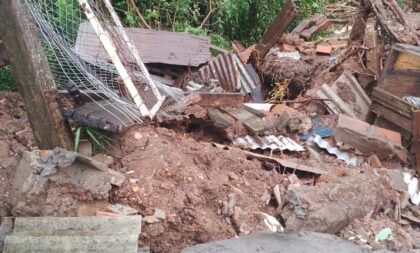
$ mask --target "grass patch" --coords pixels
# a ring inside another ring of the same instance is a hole
[[[17,90],[15,84],[14,86],[14,81],[13,76],[11,72],[10,66],[9,65],[2,68],[0,68],[0,91],[15,91]]]

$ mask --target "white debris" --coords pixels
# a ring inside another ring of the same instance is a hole
[[[411,203],[418,205],[420,202],[420,193],[418,189],[418,180],[416,177],[412,177],[410,174],[405,172],[404,175],[404,182],[407,183],[408,187],[408,191],[410,198]]]
[[[263,218],[263,220],[265,224],[270,230],[272,232],[283,232],[284,230],[284,229],[278,220],[274,217],[270,215],[263,212],[255,212],[255,214],[256,214]]]
[[[280,58],[290,58],[296,60],[300,60],[301,58],[301,56],[299,52],[298,51],[290,52],[283,52],[277,51],[276,54],[277,57]]]

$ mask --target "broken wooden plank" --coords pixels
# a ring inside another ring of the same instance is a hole
[[[416,158],[416,165],[418,173],[420,174],[420,110],[415,110],[414,112],[413,110],[412,125],[412,143],[413,141],[412,150],[414,151]]]
[[[211,143],[216,147],[222,149],[234,150],[239,151],[245,154],[247,157],[254,158],[261,161],[266,161],[275,162],[283,166],[284,167],[290,168],[298,171],[307,172],[320,175],[329,175],[330,173],[320,168],[315,167],[311,167],[306,165],[295,163],[295,162],[277,158],[260,154],[247,151],[240,149],[227,146],[216,143]]]
[[[9,56],[13,74],[25,104],[25,108],[34,134],[35,141],[40,149],[52,149],[58,146],[72,151],[73,143],[69,126],[62,116],[60,106],[57,101],[58,97],[58,93],[56,87],[43,47],[39,38],[39,31],[24,0],[4,0],[0,2],[0,29],[4,34],[3,42]]]
[[[326,16],[321,14],[322,15],[317,15],[312,18],[311,17],[311,22],[313,22],[316,24],[315,25],[309,28],[304,30],[300,33],[300,37],[304,38],[305,40],[309,40],[314,34],[319,32],[324,29],[328,28],[332,23],[330,20],[328,20]]]
[[[396,61],[394,65],[394,69],[399,70],[415,70],[420,71],[420,53],[414,53],[416,52],[409,53],[405,52],[401,52]]]
[[[371,106],[370,111],[377,115],[379,117],[381,117],[394,124],[400,127],[409,132],[411,132],[411,118],[409,118],[405,117],[396,111],[393,110],[381,104],[374,101],[372,105]]]
[[[379,88],[375,88],[372,92],[372,100],[398,113],[411,120],[412,114],[412,106],[400,98],[390,93]]]
[[[245,94],[241,93],[218,93],[202,92],[198,92],[197,95],[198,95],[198,99],[193,102],[192,104],[196,104],[205,107],[238,107],[242,106],[244,102]]]
[[[256,133],[261,133],[268,130],[272,128],[272,125],[271,125],[263,120],[257,116],[248,111],[243,108],[222,108],[222,110],[226,112],[234,118],[238,120],[244,124],[251,132]]]
[[[255,52],[254,50],[255,59],[258,62],[263,59],[270,49],[276,44],[278,39],[283,35],[287,28],[293,20],[297,13],[294,4],[292,0],[287,0],[273,22],[265,33],[261,40],[256,47]]]
[[[144,63],[161,63],[175,65],[192,66],[196,67],[211,61],[211,45],[210,38],[205,36],[196,36],[181,32],[176,32],[160,31],[137,28],[123,28],[139,50],[140,56]],[[87,21],[80,25],[75,46],[75,50],[78,55],[83,58],[93,58],[108,61],[109,57],[102,46],[92,27]]]
[[[364,38],[364,42],[366,47],[370,49],[366,51],[366,63],[368,71],[374,75],[377,80],[381,74],[380,62],[381,56],[382,46],[378,32],[376,28],[377,24],[376,23],[376,19],[369,17],[366,23],[366,26]]]
[[[296,33],[294,34],[299,34],[304,30],[305,30],[307,26],[311,23],[311,21],[307,19],[304,20],[297,26],[293,29],[291,33],[293,34]]]

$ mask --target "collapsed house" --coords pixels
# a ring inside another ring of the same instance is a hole
[[[188,246],[260,232],[283,232],[310,231],[338,235],[361,246],[361,250],[389,249],[398,251],[419,248],[418,178],[420,171],[420,136],[418,123],[420,63],[418,13],[405,13],[395,1],[365,0],[356,5],[344,3],[326,6],[325,12],[304,20],[294,28],[289,26],[299,11],[292,1],[287,1],[259,43],[246,48],[238,41],[232,42],[233,52],[220,49],[216,57],[211,54],[212,47],[209,37],[138,28],[123,28],[106,0],[102,9],[87,2],[73,2],[66,29],[62,29],[62,20],[55,18],[59,7],[43,8],[49,1],[11,1],[0,3],[5,14],[0,30],[17,29],[16,33],[2,36],[18,81],[33,134],[17,127],[18,123],[28,124],[21,114],[13,111],[6,104],[17,99],[4,96],[4,122],[14,121],[4,139],[13,139],[0,154],[4,159],[0,166],[15,172],[5,176],[13,181],[7,201],[10,206],[0,213],[4,216],[69,216],[75,219],[63,219],[64,228],[74,225],[80,229],[71,234],[64,232],[58,239],[50,236],[61,228],[45,226],[51,219],[3,219],[0,239],[4,238],[4,252],[25,252],[18,246],[23,240],[43,251],[55,243],[57,251],[68,250],[63,242],[86,242],[93,238],[93,242],[72,248],[73,252],[137,252],[137,238],[144,251],[177,252]],[[107,154],[95,154],[91,146],[102,145],[93,129],[117,136],[118,143],[111,144]],[[217,247],[217,243],[188,248],[184,252],[197,252]],[[333,36],[311,40],[316,33],[333,27]],[[109,229],[113,229],[127,243],[109,241]],[[244,246],[227,241],[222,243],[237,250]],[[308,238],[326,238],[330,236],[309,233]],[[82,224],[98,225],[87,232]],[[33,234],[34,226],[46,234]],[[115,227],[105,227],[115,218]],[[0,66],[3,55],[0,43]],[[19,163],[10,156],[21,157]],[[97,216],[86,220],[81,216]],[[96,249],[95,243],[105,243]],[[38,235],[45,239],[41,244]]]

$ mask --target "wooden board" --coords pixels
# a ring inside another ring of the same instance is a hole
[[[416,70],[420,72],[420,55],[415,54],[411,54],[403,52],[399,55],[399,56],[395,63],[394,68],[397,70]]]
[[[210,38],[205,36],[196,36],[181,32],[176,32],[160,31],[137,28],[125,28],[125,31],[137,47],[141,58],[144,63],[159,63],[175,65],[192,66],[196,67],[207,62],[211,61],[211,53],[210,49],[211,45]],[[83,58],[92,57],[108,61],[110,60],[108,56],[91,26],[89,22],[85,22],[80,25],[75,46],[75,50],[78,55]]]
[[[222,108],[222,110],[226,112],[233,117],[238,120],[242,122],[248,129],[254,133],[261,133],[268,130],[272,128],[273,126],[266,122],[262,120],[262,119],[248,111],[243,108]]]
[[[10,61],[14,78],[25,103],[25,107],[34,135],[35,141],[40,149],[52,149],[58,146],[70,150],[72,149],[72,141],[70,129],[67,123],[63,118],[61,114],[60,106],[57,101],[58,95],[56,88],[43,47],[39,38],[39,31],[26,4],[26,0],[2,0],[0,3],[0,29],[4,36],[3,41],[7,51]]]
[[[261,161],[267,161],[276,162],[283,166],[284,167],[293,169],[298,171],[307,172],[320,175],[327,175],[331,174],[329,172],[317,167],[312,167],[305,165],[296,163],[292,161],[276,158],[277,157],[268,156],[247,151],[223,145],[216,143],[211,143],[216,147],[222,149],[234,150],[242,152],[248,156],[248,157],[257,159]]]
[[[256,47],[254,52],[255,56],[254,58],[257,59],[262,60],[271,48],[276,44],[278,39],[283,35],[287,28],[293,20],[297,13],[294,4],[292,0],[287,0],[284,4],[282,8],[263,36],[261,40]]]
[[[216,93],[204,92],[200,92],[198,93],[199,99],[193,104],[197,104],[201,106],[208,107],[238,107],[242,106],[244,102],[245,94],[241,93]]]

